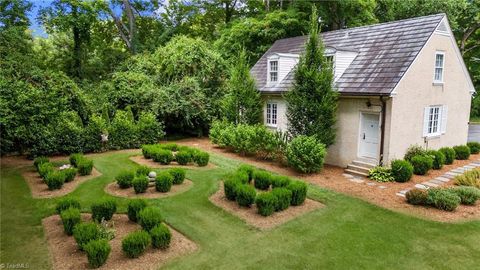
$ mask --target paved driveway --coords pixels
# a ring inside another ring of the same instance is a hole
[[[480,124],[470,124],[469,127],[468,140],[469,142],[472,141],[480,142]]]

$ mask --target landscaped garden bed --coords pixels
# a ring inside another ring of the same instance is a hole
[[[193,187],[193,182],[187,179],[183,183],[179,185],[172,185],[171,190],[165,193],[159,192],[156,190],[154,185],[149,186],[144,193],[136,193],[134,189],[130,188],[131,189],[123,189],[118,186],[117,183],[113,182],[109,184],[104,188],[105,192],[114,196],[120,197],[131,198],[149,198],[147,199],[156,198],[163,198],[182,193],[188,190]]]

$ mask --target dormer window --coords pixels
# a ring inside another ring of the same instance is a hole
[[[278,81],[278,60],[270,60],[269,63],[269,82],[274,83]]]

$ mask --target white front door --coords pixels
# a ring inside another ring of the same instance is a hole
[[[361,157],[372,158],[377,159],[378,155],[379,137],[379,114],[361,113],[361,122],[359,144],[359,156]]]

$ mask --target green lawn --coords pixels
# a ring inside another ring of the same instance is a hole
[[[199,245],[199,250],[189,255],[169,262],[165,267],[169,269],[336,269],[476,269],[480,263],[480,221],[457,224],[451,224],[428,221],[386,210],[363,201],[310,185],[309,198],[322,202],[328,207],[310,213],[271,230],[261,231],[247,225],[241,220],[218,208],[208,201],[208,196],[216,191],[221,175],[235,168],[239,163],[213,154],[211,161],[220,166],[213,170],[190,170],[186,176],[194,182],[193,188],[179,195],[150,201],[162,209],[167,222]],[[41,224],[41,219],[54,213],[55,199],[32,199],[27,185],[22,179],[19,169],[2,167],[1,172],[1,263],[28,263],[31,269],[47,269],[51,266]],[[92,202],[106,195],[103,189],[121,169],[136,166],[128,158],[126,153],[107,153],[94,156],[95,167],[104,175],[79,186],[70,196],[80,199],[86,212]],[[126,199],[118,199],[120,212],[125,212]]]
[[[470,117],[470,123],[479,124],[480,124],[480,117]]]

